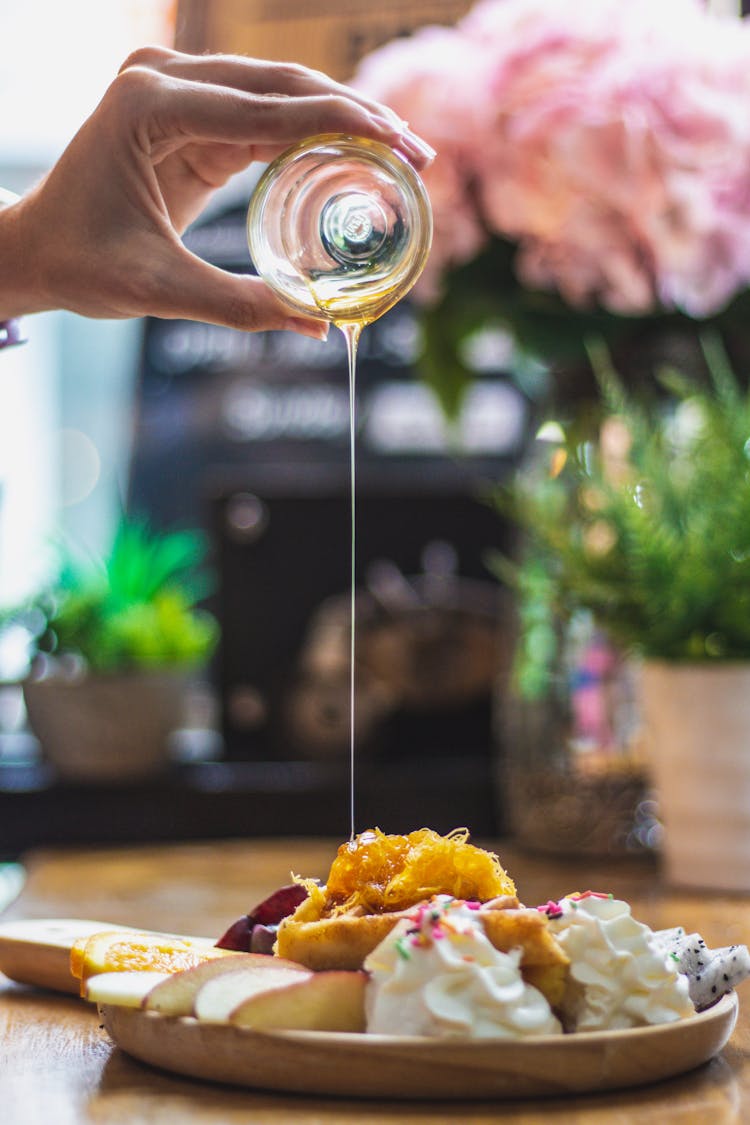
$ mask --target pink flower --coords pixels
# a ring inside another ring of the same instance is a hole
[[[698,0],[500,0],[484,0],[453,28],[430,28],[385,47],[366,60],[357,79],[366,89],[392,104],[441,154],[426,177],[436,216],[434,251],[426,288],[429,296],[439,292],[441,278],[451,266],[472,259],[484,244],[487,231],[517,243],[516,269],[526,287],[556,290],[573,306],[599,305],[620,314],[677,309],[699,318],[721,310],[750,280],[750,25],[712,16]]]
[[[408,39],[398,39],[366,57],[355,79],[357,87],[386,103],[405,118],[416,132],[429,140],[438,151],[438,157],[424,175],[433,210],[434,232],[433,250],[417,290],[426,299],[434,299],[440,293],[440,279],[447,270],[472,259],[486,242],[487,235],[471,194],[471,180],[466,171],[480,142],[479,121],[483,83],[478,81],[475,53],[469,40],[452,29],[427,26]]]

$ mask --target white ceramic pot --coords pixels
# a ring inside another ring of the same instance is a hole
[[[644,664],[642,684],[643,714],[649,758],[664,830],[663,857],[665,876],[672,885],[738,892],[750,892],[750,663],[704,664],[674,664],[654,661]]]
[[[184,674],[166,671],[89,675],[76,682],[54,677],[24,684],[24,695],[30,726],[40,742],[45,758],[53,764],[61,777],[75,781],[104,782],[132,781],[154,775],[164,770],[169,762],[169,736],[181,723],[185,679]]]

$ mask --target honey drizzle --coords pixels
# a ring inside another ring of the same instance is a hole
[[[350,770],[350,842],[355,839],[355,694],[355,667],[356,645],[355,639],[356,565],[356,371],[357,349],[363,323],[347,322],[338,325],[345,338],[347,350],[349,381],[350,477],[350,522],[351,526],[350,547],[350,665],[349,700],[349,748]]]

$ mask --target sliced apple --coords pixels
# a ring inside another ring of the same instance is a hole
[[[193,1013],[199,1020],[214,1022],[227,1022],[231,1013],[246,1000],[257,993],[279,988],[312,975],[309,970],[278,965],[273,962],[269,965],[269,958],[263,955],[257,955],[265,960],[266,966],[252,966],[242,969],[234,969],[212,977],[199,988],[194,998]]]
[[[168,974],[152,971],[134,971],[114,971],[98,974],[85,981],[83,987],[83,998],[96,1004],[110,1004],[128,1007],[142,1007],[145,996],[167,978]]]
[[[231,958],[220,958],[207,961],[181,972],[169,975],[146,994],[143,1004],[143,1008],[171,1016],[187,1016],[193,1014],[196,996],[201,988],[209,981],[228,972],[235,973],[239,970],[252,970],[267,973],[275,968],[307,973],[304,967],[293,962],[254,953],[234,953]]]
[[[365,1028],[364,998],[367,975],[360,971],[331,971],[313,972],[305,978],[291,978],[283,985],[265,989],[247,997],[229,1014],[229,1022],[238,1026],[260,1029],[282,1029],[363,1032]]]

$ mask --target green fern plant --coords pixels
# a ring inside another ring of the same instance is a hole
[[[591,351],[603,394],[604,412],[596,433],[583,433],[579,424],[559,433],[535,472],[523,472],[493,498],[500,509],[524,529],[528,555],[520,565],[495,555],[491,563],[499,576],[518,590],[521,625],[517,682],[527,694],[535,693],[554,654],[553,623],[585,609],[620,644],[647,657],[675,661],[744,660],[750,658],[750,392],[739,387],[717,339],[707,339],[703,346],[711,374],[711,386],[700,388],[673,372],[661,373],[667,399],[648,405],[629,399],[601,351]]]
[[[26,607],[25,617],[36,624],[35,650],[39,653],[76,656],[94,671],[187,667],[205,661],[214,649],[218,631],[214,618],[196,605],[207,591],[207,578],[201,568],[205,555],[204,537],[192,530],[159,534],[151,531],[145,522],[122,519],[117,529],[109,555],[101,559],[91,559],[69,548],[64,551],[58,577]]]

